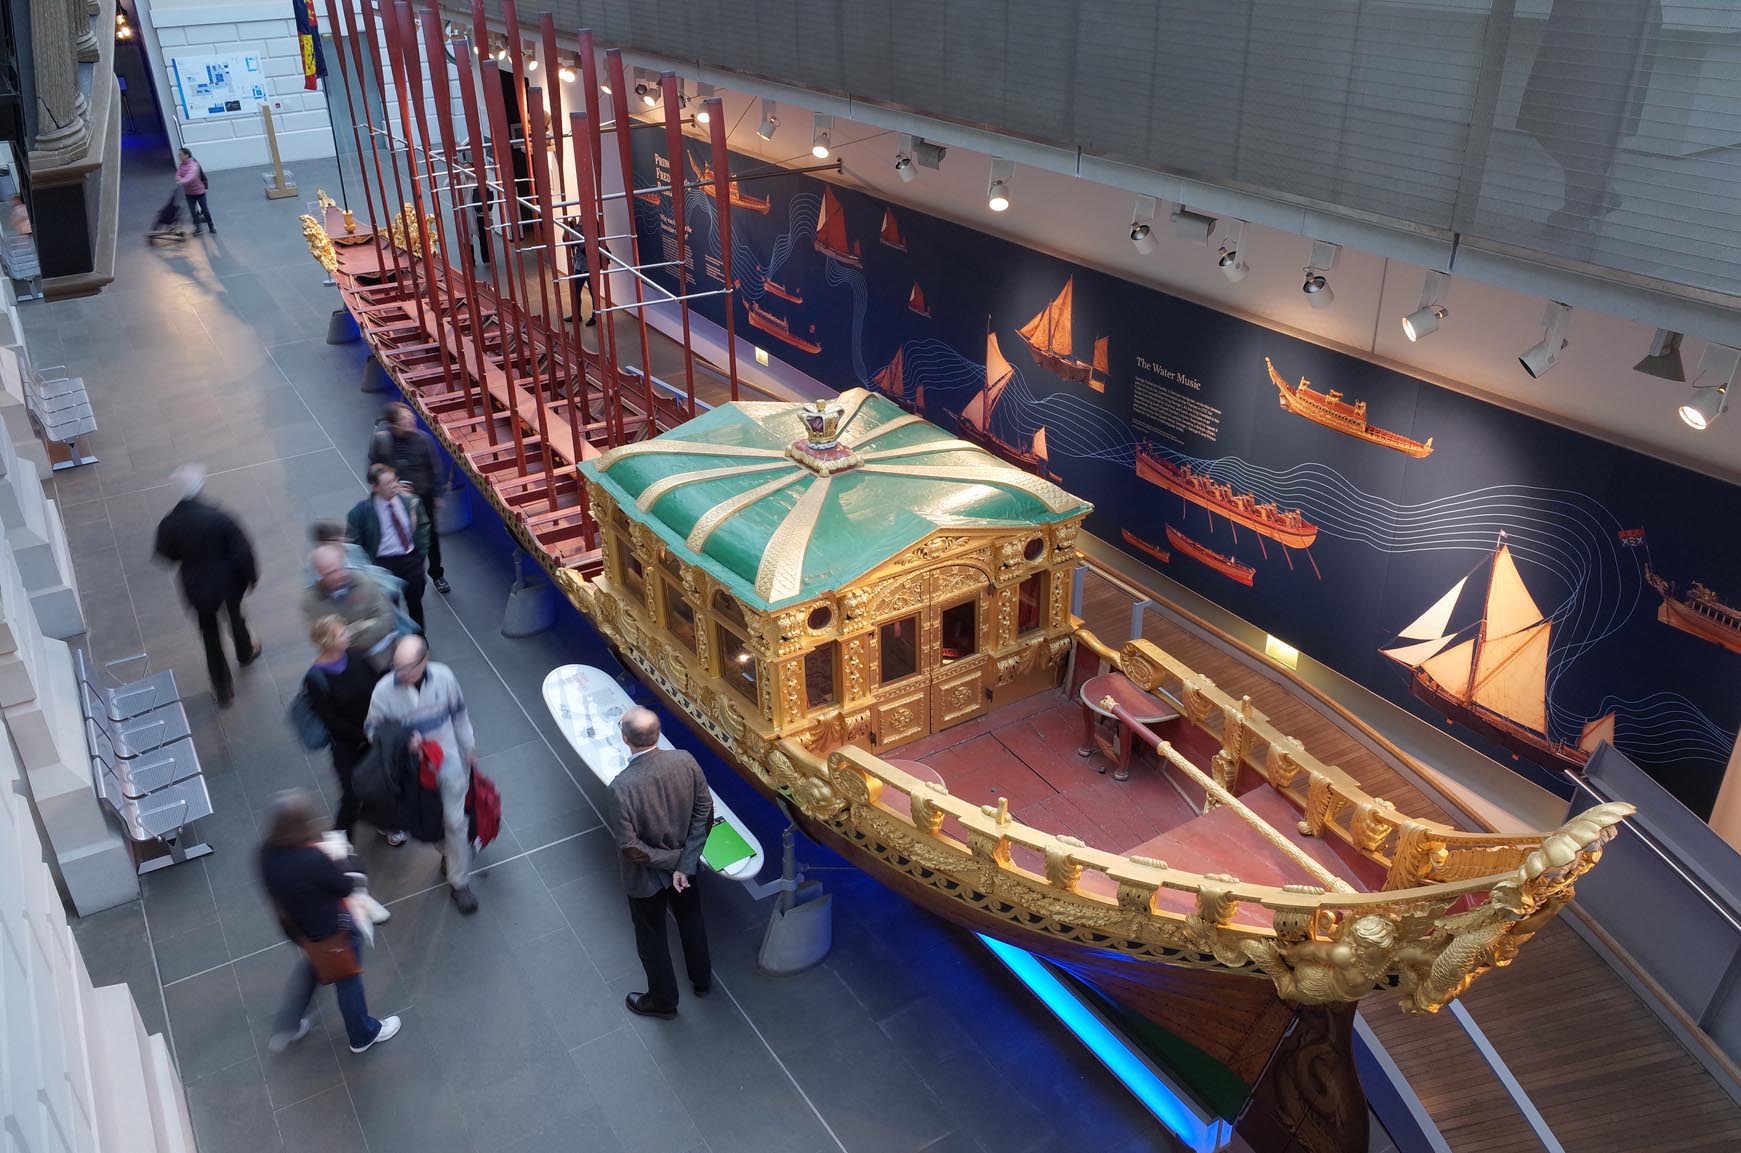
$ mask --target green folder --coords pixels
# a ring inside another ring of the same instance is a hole
[[[717,817],[710,831],[703,850],[703,859],[714,871],[722,871],[752,856],[754,851],[741,834],[721,817]]]

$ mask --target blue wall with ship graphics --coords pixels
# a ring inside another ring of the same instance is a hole
[[[1690,590],[1732,605],[1741,602],[1741,555],[1726,530],[1741,518],[1741,489],[1045,254],[808,176],[785,173],[742,183],[732,221],[736,332],[833,387],[878,387],[942,425],[964,431],[1095,503],[1089,530],[1350,677],[1553,787],[1611,721],[1614,742],[1702,816],[1710,811],[1741,715],[1741,629]],[[692,190],[686,204],[692,290],[721,288],[713,200]],[[635,201],[643,261],[675,257],[668,197]],[[636,133],[636,186],[665,178],[664,137]],[[963,427],[987,381],[988,330],[1009,370],[996,366],[987,428]],[[705,144],[691,140],[686,175],[693,181],[706,161]],[[724,295],[698,302],[699,312],[723,323]],[[759,159],[733,155],[735,173],[766,170]],[[675,269],[655,273],[675,288]]]

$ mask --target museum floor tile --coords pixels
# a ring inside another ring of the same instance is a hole
[[[364,840],[374,890],[394,911],[366,959],[370,1011],[403,1016],[403,1037],[360,1057],[349,1052],[330,995],[318,996],[318,1029],[280,1057],[265,1047],[269,1019],[294,958],[265,909],[251,868],[260,812],[273,792],[298,784],[335,799],[325,759],[302,755],[283,718],[309,653],[297,607],[307,522],[340,513],[361,494],[360,465],[380,398],[358,392],[363,351],[323,342],[335,296],[306,254],[296,221],[302,200],[265,201],[252,171],[215,173],[210,202],[219,233],[157,248],[138,240],[172,183],[167,148],[130,139],[125,155],[117,281],[97,297],[28,306],[23,314],[33,357],[85,376],[100,427],[91,444],[102,461],[54,478],[89,619],[89,647],[105,660],[145,649],[182,684],[217,811],[200,830],[213,855],[148,877],[142,901],[79,921],[76,932],[95,981],[129,983],[149,1029],[166,1030],[184,1078],[203,1153],[592,1150],[827,1153],[1176,1149],[1152,1119],[974,940],[923,915],[850,869],[820,873],[835,896],[835,948],[825,964],[792,978],[759,976],[754,959],[767,912],[734,884],[706,886],[721,996],[685,1003],[675,1022],[634,1018],[621,1001],[641,981],[594,779],[575,759],[540,705],[545,672],[598,646],[575,616],[533,639],[504,639],[498,625],[513,576],[511,545],[495,525],[476,524],[444,548],[453,595],[428,597],[432,648],[463,682],[488,770],[503,784],[506,831],[482,858],[481,915],[464,919],[438,889],[434,851]],[[247,608],[266,658],[239,675],[236,706],[220,712],[211,701],[196,631],[151,552],[153,526],[170,504],[169,471],[193,458],[211,467],[210,493],[247,523],[264,575]],[[722,773],[714,777],[768,846],[779,845],[779,814]],[[332,162],[295,165],[305,196],[337,184]],[[839,864],[810,845],[807,860]]]

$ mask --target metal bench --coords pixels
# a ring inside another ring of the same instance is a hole
[[[94,762],[115,778],[128,798],[137,799],[202,773],[192,738],[186,738],[157,748],[130,759],[118,758],[111,740],[93,724],[87,723],[87,737]]]
[[[80,685],[86,719],[109,740],[118,759],[128,760],[191,736],[191,729],[184,710],[179,700],[142,714],[117,721],[110,718],[102,702],[88,685]]]
[[[190,822],[212,815],[213,809],[203,776],[197,774],[141,797],[129,797],[121,781],[100,762],[93,760],[105,800],[121,820],[129,838],[136,843],[160,845],[168,854],[147,859],[138,865],[137,872],[143,875],[209,854],[214,850],[206,843],[186,844],[182,835]]]
[[[149,656],[143,652],[94,666],[83,650],[74,647],[75,665],[79,680],[102,707],[102,711],[110,722],[117,723],[139,717],[156,709],[178,702],[180,698],[173,671],[149,672]],[[116,674],[116,668],[138,662],[142,665],[146,675],[127,681]]]

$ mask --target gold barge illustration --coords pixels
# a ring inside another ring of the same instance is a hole
[[[1265,362],[1271,382],[1278,390],[1281,407],[1331,430],[1421,459],[1433,453],[1433,437],[1421,442],[1370,424],[1367,420],[1367,405],[1365,401],[1347,402],[1339,391],[1320,392],[1311,388],[1308,380],[1302,377],[1297,386],[1290,386],[1266,356]]]

